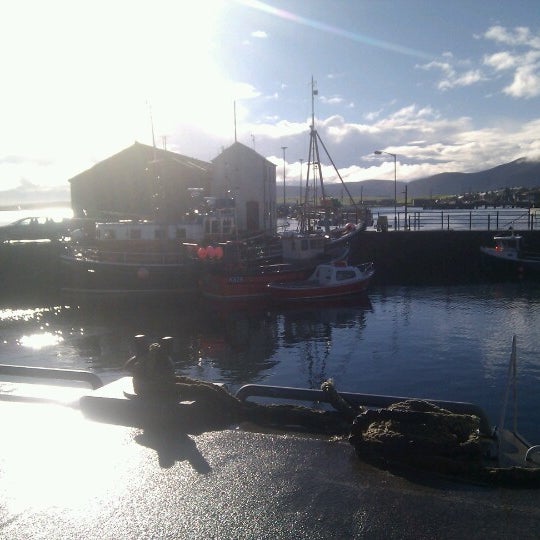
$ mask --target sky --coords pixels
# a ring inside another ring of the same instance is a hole
[[[443,172],[474,172],[522,158],[540,159],[540,7],[537,0],[202,0],[186,2],[178,0],[20,0],[3,5],[0,42],[0,204],[29,198],[69,198],[69,178],[139,141],[210,162],[236,139],[276,164],[277,183],[297,184],[306,174],[312,113],[320,140],[321,165],[325,182],[339,181],[333,163],[345,182],[372,179],[393,180],[395,162],[390,154],[375,155],[375,149],[396,155],[397,179],[407,181]]]

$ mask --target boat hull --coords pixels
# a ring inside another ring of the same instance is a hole
[[[307,278],[314,269],[310,268],[295,268],[285,264],[279,264],[266,267],[250,272],[215,271],[206,273],[201,280],[200,288],[204,297],[225,300],[245,300],[269,297],[268,284],[275,282],[282,282],[295,281]]]
[[[370,277],[364,280],[353,284],[329,287],[321,287],[314,284],[290,284],[282,283],[269,285],[270,295],[274,300],[289,301],[318,300],[352,296],[353,295],[364,293],[369,287]]]
[[[515,277],[540,277],[540,257],[524,257],[512,252],[500,251],[495,248],[489,247],[481,247],[480,249],[484,264],[492,270],[500,274]]]
[[[340,265],[321,265],[309,280],[275,283],[269,284],[268,288],[272,299],[278,301],[290,301],[323,300],[327,299],[348,297],[363,293],[368,289],[371,280],[374,274],[374,268],[372,263],[366,263],[362,268],[348,267]],[[347,278],[340,282],[334,278],[342,270],[353,275],[354,277]],[[328,279],[323,276],[317,275],[317,273],[321,267],[328,267],[330,271]]]
[[[61,262],[62,284],[61,288],[62,292],[70,294],[92,294],[99,295],[126,294],[130,295],[162,293],[175,294],[191,293],[196,291],[200,264],[195,260],[166,264],[147,264],[134,262],[122,264],[118,263],[76,259],[68,256],[61,256]]]

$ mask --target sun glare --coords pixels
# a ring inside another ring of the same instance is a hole
[[[81,512],[80,519],[98,520],[95,512],[101,507],[95,502],[106,496],[118,501],[128,489],[133,488],[133,481],[123,469],[123,465],[139,459],[132,441],[132,435],[128,432],[120,432],[117,427],[84,421],[80,418],[80,411],[48,405],[28,408],[14,406],[4,420],[7,433],[17,433],[17,439],[5,442],[0,463],[2,467],[2,480],[0,491],[11,513],[25,513],[53,508],[61,508],[67,512]],[[130,452],[134,454],[130,459],[125,459]]]
[[[24,10],[14,5],[10,15],[14,28],[25,28],[23,36],[6,26],[6,35],[0,37],[0,44],[18,43],[12,50],[10,70],[17,73],[17,91],[10,89],[4,100],[14,104],[13,111],[24,110],[27,118],[32,119],[32,136],[28,137],[27,123],[23,128],[16,113],[5,119],[3,132],[10,136],[0,135],[6,154],[16,153],[16,146],[24,146],[29,156],[47,161],[43,171],[63,163],[62,176],[73,174],[101,159],[136,141],[151,143],[151,133],[148,104],[152,105],[156,135],[173,135],[196,123],[210,131],[213,125],[221,125],[225,116],[231,124],[232,96],[226,97],[228,89],[214,58],[215,30],[224,1],[220,0],[184,3],[168,0],[152,3],[136,3],[124,1],[107,2],[99,0],[90,4],[70,4],[53,0],[37,7],[30,20]],[[35,92],[37,79],[41,81],[38,94]],[[225,98],[230,102],[227,111],[223,106]]]
[[[43,349],[43,348],[57,345],[63,342],[63,338],[59,335],[48,332],[38,333],[29,335],[25,335],[20,338],[19,342],[21,346],[37,350]]]

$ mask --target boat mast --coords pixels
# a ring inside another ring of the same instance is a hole
[[[326,200],[324,186],[318,143],[318,136],[315,124],[315,117],[314,110],[315,96],[319,94],[312,76],[311,83],[311,99],[312,109],[310,131],[310,141],[307,165],[307,170],[304,205],[304,218],[301,224],[301,228],[303,232],[310,227],[310,205],[312,210],[316,209],[319,205],[317,203],[317,192],[318,184],[320,185],[322,202]],[[313,189],[311,205],[310,204],[310,196],[309,191],[310,175],[313,168]]]
[[[326,218],[326,228],[329,229],[328,218],[330,212],[329,201],[326,197],[320,159],[319,144],[320,143],[350,199],[352,205],[358,210],[357,206],[345,183],[315,127],[314,102],[318,92],[312,75],[311,84],[311,90],[312,110],[310,132],[310,142],[307,166],[307,174],[305,187],[304,210],[300,225],[301,231],[305,232],[305,228],[309,228],[309,204],[308,206],[309,194],[310,171],[313,166],[313,208],[320,206],[317,202],[317,177],[321,192],[321,197],[320,201],[324,208]]]

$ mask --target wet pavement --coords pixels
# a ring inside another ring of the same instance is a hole
[[[23,400],[16,384],[4,386],[4,397],[0,401],[2,443],[0,455],[0,537],[14,539],[55,538],[116,539],[149,538],[229,539],[424,538],[537,538],[540,527],[540,491],[488,488],[427,477],[405,478],[361,462],[348,442],[289,434],[255,432],[244,426],[220,431],[204,432],[199,435],[173,434],[87,420],[78,406],[78,400],[51,386],[29,401]],[[45,403],[43,393],[47,392],[58,404]],[[115,399],[124,399],[114,384],[111,390]],[[91,392],[80,388],[80,395]]]

